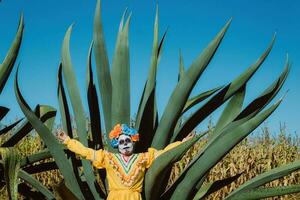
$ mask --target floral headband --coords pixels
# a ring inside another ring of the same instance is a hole
[[[110,143],[113,148],[117,148],[119,144],[118,141],[119,136],[122,134],[124,134],[131,137],[131,140],[134,142],[139,141],[139,135],[137,131],[137,130],[134,129],[129,127],[128,125],[124,124],[117,124],[109,134],[109,138],[111,141]]]

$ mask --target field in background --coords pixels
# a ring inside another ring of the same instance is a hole
[[[271,134],[268,127],[264,125],[260,130],[256,131],[254,135],[250,136],[244,140],[238,145],[212,169],[205,182],[211,182],[225,178],[243,172],[237,181],[210,195],[207,199],[222,199],[230,192],[246,181],[265,171],[287,163],[289,163],[300,159],[300,138],[295,134],[289,134],[284,124],[277,133]],[[34,134],[23,139],[17,146],[18,150],[22,156],[29,155],[39,151],[44,148],[43,144],[39,137],[34,135]],[[207,141],[205,138],[199,142],[189,151],[187,153],[180,162],[177,162],[173,168],[172,175],[170,179],[170,183],[175,179],[178,174]],[[62,178],[57,170],[52,170],[52,171],[35,174],[34,176],[45,185],[50,188],[54,188],[59,183]],[[300,183],[300,171],[297,171],[288,176],[274,181],[265,186],[283,186]],[[288,199],[293,200],[300,199],[300,194],[296,195],[289,195],[289,196],[269,198],[270,199]],[[6,188],[0,188],[0,199],[6,199]],[[2,144],[5,138],[0,137],[0,144]],[[210,124],[209,128],[213,126]]]

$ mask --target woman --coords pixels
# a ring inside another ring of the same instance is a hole
[[[107,200],[142,200],[141,194],[142,190],[144,177],[146,169],[148,169],[156,158],[163,153],[173,148],[194,136],[194,134],[191,134],[184,138],[182,142],[176,142],[169,145],[164,150],[157,150],[153,148],[149,148],[147,152],[135,154],[133,153],[134,143],[135,142],[139,141],[139,135],[135,129],[131,128],[125,124],[117,124],[110,133],[109,137],[111,141],[110,143],[113,148],[118,148],[118,153],[112,153],[102,149],[96,150],[85,147],[78,141],[69,137],[62,131],[58,132],[58,137],[66,146],[69,150],[79,155],[85,159],[92,161],[93,166],[99,169],[105,169],[107,173],[107,177],[109,189]]]

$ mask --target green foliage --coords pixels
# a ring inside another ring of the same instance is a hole
[[[146,174],[144,192],[146,200],[159,199],[177,199],[182,200],[203,198],[236,180],[238,175],[204,185],[204,181],[211,169],[232,149],[245,138],[277,109],[283,99],[266,108],[279,92],[287,77],[290,69],[290,64],[288,59],[282,73],[271,85],[249,104],[244,107],[244,101],[249,81],[268,56],[274,44],[275,37],[256,62],[230,83],[221,87],[217,87],[201,93],[194,97],[190,96],[193,89],[219,47],[231,23],[231,18],[215,37],[195,60],[188,69],[184,69],[183,56],[179,53],[179,69],[178,82],[165,108],[161,118],[159,120],[156,102],[156,83],[157,69],[162,52],[167,30],[159,40],[158,7],[155,15],[153,42],[149,72],[139,104],[135,124],[140,134],[141,141],[136,147],[138,152],[144,151],[151,146],[160,149],[177,140],[181,140],[194,130],[200,123],[226,102],[228,102],[215,127],[212,131],[205,146],[200,150],[180,173],[174,182],[168,186],[168,180],[173,164],[183,156],[202,135],[180,145],[157,158]],[[129,44],[128,37],[131,14],[127,15],[127,9],[123,15],[120,24],[111,67],[108,58],[101,19],[100,0],[97,0],[94,21],[93,39],[87,57],[87,88],[86,95],[88,99],[91,127],[90,136],[86,126],[87,123],[83,105],[72,64],[70,52],[70,41],[72,25],[68,29],[63,40],[61,62],[58,72],[58,98],[63,128],[71,137],[77,136],[82,144],[91,148],[106,148],[110,151],[114,150],[110,147],[103,144],[108,140],[107,134],[116,123],[130,123],[130,75]],[[17,175],[36,189],[38,194],[48,199],[57,198],[50,191],[28,173],[23,170],[24,167],[34,167],[38,162],[50,158],[54,158],[54,162],[48,162],[48,168],[37,167],[40,172],[58,168],[65,179],[58,188],[59,193],[63,195],[70,195],[79,199],[105,199],[108,192],[105,186],[106,181],[104,171],[93,171],[91,163],[85,160],[78,161],[75,155],[65,150],[52,133],[52,129],[56,110],[49,106],[39,106],[33,111],[26,102],[21,92],[16,73],[15,84],[15,92],[18,103],[26,119],[14,135],[5,142],[5,146],[13,146],[30,132],[34,128],[47,146],[43,151],[19,160],[17,154],[4,158],[4,173],[10,172],[5,176],[10,178],[6,180],[12,199],[16,192],[16,179]],[[284,188],[268,188],[260,189],[259,186],[284,176],[299,169],[299,161],[282,167],[276,168],[255,177],[228,196],[229,199],[236,198],[244,198],[242,192],[246,192],[254,199],[291,193],[299,191],[297,187],[291,186]],[[3,88],[17,57],[23,35],[23,17],[21,17],[16,37],[8,54],[1,65],[0,74],[0,94]],[[99,101],[93,78],[92,55],[93,49],[100,97]],[[20,120],[0,132],[4,134],[18,124]],[[1,118],[9,111],[3,106],[0,110]],[[183,121],[189,109],[195,110],[187,119]],[[6,164],[17,166],[16,170],[8,170]],[[71,116],[75,116],[75,124],[71,121]],[[29,187],[24,185],[18,185],[23,189]],[[68,99],[72,108],[70,110]],[[158,184],[160,189],[156,190]]]
[[[4,176],[7,187],[8,195],[10,200],[17,200],[18,192],[18,179],[17,179],[20,166],[20,157],[18,153],[13,149],[7,148],[1,148],[0,151],[3,161],[4,171]]]

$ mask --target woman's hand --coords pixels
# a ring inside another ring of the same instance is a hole
[[[64,142],[66,140],[67,136],[67,134],[62,130],[58,129],[57,133],[56,134],[57,138],[62,142]]]
[[[193,138],[196,134],[195,133],[191,133],[187,135],[182,141],[183,142],[187,141]]]

